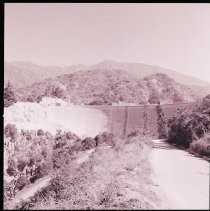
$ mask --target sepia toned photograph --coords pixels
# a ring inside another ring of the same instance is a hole
[[[4,3],[4,80],[3,139],[4,143],[3,164],[3,205],[5,210],[156,210],[188,209],[209,210],[210,174],[210,9],[210,3]]]

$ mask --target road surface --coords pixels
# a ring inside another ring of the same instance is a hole
[[[150,159],[153,172],[152,177],[157,193],[160,195],[162,202],[162,209],[209,209],[209,162],[202,159],[196,157],[183,150],[178,149],[170,145],[162,140],[154,140],[154,147],[152,151]]]

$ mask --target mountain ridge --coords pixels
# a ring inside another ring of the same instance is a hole
[[[124,70],[118,70],[92,69],[94,70],[79,71],[70,74],[66,74],[52,78],[48,78],[42,81],[23,88],[17,89],[17,92],[21,101],[36,101],[44,96],[51,97],[56,97],[64,99],[74,104],[81,105],[110,105],[122,103],[139,105],[138,104],[156,103],[160,100],[162,103],[187,102],[191,102],[199,98],[188,86],[180,84],[165,74],[161,73],[152,74],[142,79],[137,78]]]
[[[42,80],[49,77],[55,77],[60,75],[69,74],[79,71],[83,71],[97,69],[103,69],[110,70],[119,69],[124,70],[128,72],[134,76],[142,79],[147,76],[152,74],[161,72],[166,74],[171,77],[176,81],[183,84],[202,87],[206,87],[210,89],[210,82],[194,78],[194,77],[179,73],[173,70],[168,69],[153,65],[149,65],[142,63],[119,62],[112,60],[105,60],[94,65],[86,65],[80,64],[61,67],[55,66],[45,66],[37,65],[33,63],[24,61],[25,62],[20,62],[16,61],[14,62],[10,62],[4,61],[4,70],[5,74],[4,79],[4,87],[9,79],[13,83],[16,88],[19,88],[27,86]]]

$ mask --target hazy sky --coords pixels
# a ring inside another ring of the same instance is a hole
[[[42,65],[47,65],[65,66],[73,64],[93,64],[108,59],[120,61],[137,62],[161,66],[206,80],[210,80],[210,4],[126,4],[116,4],[112,3],[104,4],[81,3],[77,4],[45,3],[46,4],[30,3],[5,3],[5,61],[28,61]]]

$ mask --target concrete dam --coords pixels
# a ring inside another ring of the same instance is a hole
[[[147,106],[141,105],[139,106],[84,106],[86,107],[99,110],[103,112],[106,116],[107,117],[106,130],[115,134],[122,135],[127,135],[131,132],[137,130],[144,131],[146,126],[147,130],[151,132],[151,134],[157,135],[157,120],[156,105],[149,105]],[[171,117],[174,115],[178,108],[183,108],[192,105],[191,103],[178,103],[174,104],[171,104],[161,105],[167,118]],[[148,114],[147,115],[147,120],[144,116],[144,113]]]
[[[65,131],[70,131],[76,134],[82,138],[89,136],[90,137],[94,137],[101,132],[108,131],[120,136],[124,136],[136,130],[144,131],[146,126],[148,133],[149,131],[156,136],[157,133],[157,122],[156,105],[150,105],[146,106],[142,105],[138,106],[85,106],[63,105],[55,106],[57,105],[45,105],[34,103],[18,102],[12,106],[4,109],[4,124],[15,124],[18,130],[24,129],[25,130],[35,130],[42,129],[51,132],[52,134],[56,134],[58,129]],[[186,107],[192,104],[180,103],[178,104],[174,104],[162,105],[166,117],[172,117],[178,108]],[[145,118],[145,113],[147,114]]]

